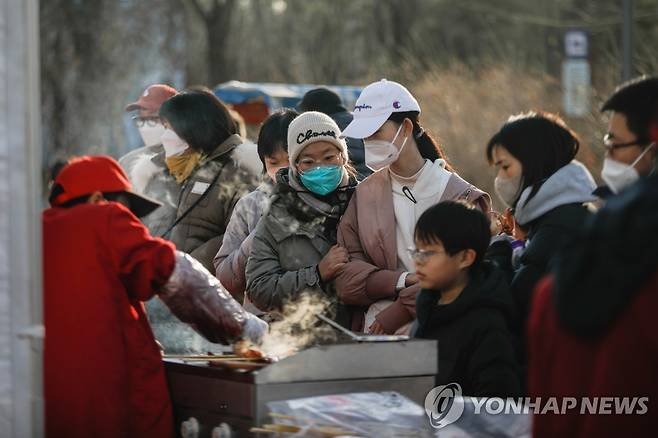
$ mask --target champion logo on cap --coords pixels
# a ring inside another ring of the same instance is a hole
[[[356,105],[354,108],[355,111],[361,111],[367,109],[372,109],[372,106],[366,104],[362,104],[360,105]]]
[[[421,112],[417,101],[405,87],[396,82],[383,79],[367,86],[363,89],[357,100],[352,114],[354,118],[347,127],[342,130],[342,136],[361,139],[372,136],[389,118],[395,112]]]

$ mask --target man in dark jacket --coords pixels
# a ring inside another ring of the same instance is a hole
[[[298,105],[299,109],[304,112],[309,111],[317,111],[329,115],[336,123],[341,130],[344,130],[353,118],[352,114],[344,107],[340,97],[334,92],[326,88],[317,88],[307,92]],[[363,139],[346,138],[350,160],[351,163],[358,172],[358,180],[362,180],[371,174],[372,170],[365,165],[365,155]]]
[[[582,414],[576,409],[564,415],[536,415],[534,421],[534,437],[566,436],[581,437],[645,436],[658,427],[658,417],[655,400],[658,396],[658,338],[655,334],[655,314],[658,307],[658,180],[655,163],[646,177],[611,198],[601,210],[587,221],[584,230],[565,248],[555,264],[555,275],[538,286],[529,323],[529,390],[532,397],[558,397],[558,404],[563,397],[628,397],[631,412],[619,412],[616,405],[624,401],[613,401],[612,413],[626,413],[626,415]],[[648,145],[655,145],[658,140],[658,94],[654,94],[652,107],[646,106],[646,99],[640,99],[643,108],[650,108],[644,116]],[[615,141],[634,142],[632,138],[621,139],[621,134],[615,134]],[[628,108],[629,112],[638,115],[635,108]],[[628,88],[622,87],[619,92],[628,93]],[[620,101],[613,96],[609,101]],[[634,84],[647,84],[641,81]]]
[[[513,340],[509,330],[514,313],[511,295],[504,274],[492,265],[482,261],[489,239],[489,226],[487,218],[479,211],[463,204],[454,202],[443,202],[427,210],[420,218],[416,226],[415,237],[417,249],[410,250],[416,262],[416,272],[422,288],[417,297],[416,309],[417,319],[414,332],[414,337],[439,340],[439,372],[436,378],[436,385],[443,385],[455,382],[461,385],[463,395],[482,397],[487,396],[510,397],[519,395],[521,388]]]

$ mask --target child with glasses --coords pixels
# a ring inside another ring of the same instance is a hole
[[[509,329],[514,315],[513,304],[508,285],[503,273],[483,260],[490,238],[489,220],[482,212],[462,202],[446,201],[431,207],[420,216],[414,232],[416,248],[408,249],[414,261],[421,289],[416,301],[417,317],[412,334],[418,338],[439,340],[439,369],[435,384],[441,385],[455,382],[462,386],[462,394],[466,396],[491,396],[506,397],[519,395],[521,387],[513,339]]]

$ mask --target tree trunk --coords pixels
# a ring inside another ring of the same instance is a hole
[[[213,87],[220,83],[232,79],[233,70],[228,60],[229,36],[231,32],[231,20],[236,3],[236,0],[213,0],[209,9],[204,9],[199,2],[199,0],[190,0],[191,7],[196,10],[206,28],[206,40],[207,44],[206,53],[206,57],[208,65],[208,84]]]

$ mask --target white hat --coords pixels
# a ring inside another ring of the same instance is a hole
[[[343,136],[360,139],[368,137],[375,133],[388,119],[393,112],[409,112],[411,111],[420,112],[420,108],[417,101],[405,87],[398,83],[383,79],[365,87],[356,102],[353,113],[353,119],[343,132]]]
[[[341,130],[333,119],[324,113],[309,111],[301,114],[294,119],[290,124],[288,128],[288,147],[289,161],[292,168],[294,168],[298,157],[304,148],[310,144],[320,141],[325,141],[334,144],[342,153],[347,162],[348,157],[347,146],[345,140],[341,138]]]

